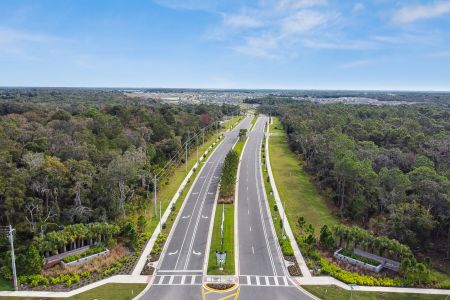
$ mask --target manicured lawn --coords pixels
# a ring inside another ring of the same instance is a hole
[[[289,222],[294,233],[298,227],[296,226],[298,217],[303,216],[307,222],[315,225],[317,235],[321,227],[325,224],[330,226],[335,224],[339,221],[331,212],[325,201],[311,181],[311,177],[303,170],[301,162],[290,149],[286,139],[286,135],[278,119],[274,117],[274,124],[270,126],[270,132],[275,135],[269,137],[269,152],[271,165],[277,187],[282,201],[285,202],[285,207]]]
[[[13,290],[11,283],[3,278],[4,277],[0,276],[0,291],[6,291]]]
[[[80,300],[90,300],[94,299],[103,300],[127,300],[132,299],[142,291],[146,286],[146,284],[106,284],[86,292],[77,295],[69,298],[60,298],[59,299]],[[37,299],[39,298],[17,297],[0,297],[0,299],[15,300]],[[59,298],[52,298],[53,299],[57,299]]]
[[[446,296],[442,295],[411,294],[401,293],[393,293],[371,292],[353,292],[351,296],[350,292],[335,286],[301,286],[307,291],[324,300],[346,299],[361,300],[438,300],[442,300],[446,299]]]
[[[234,252],[234,204],[218,204],[216,208],[210,251],[208,265],[208,274],[213,275],[232,275],[235,273]],[[224,240],[223,251],[227,251],[226,262],[223,267],[223,271],[220,271],[216,259],[215,251],[221,251],[221,232],[222,212],[222,208],[224,208],[225,221],[224,222]]]

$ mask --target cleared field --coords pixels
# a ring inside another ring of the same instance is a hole
[[[269,153],[272,170],[280,197],[284,204],[289,222],[294,233],[298,227],[296,226],[298,217],[303,216],[307,222],[313,224],[316,228],[316,233],[318,233],[320,227],[326,224],[331,226],[339,222],[332,212],[313,184],[310,177],[303,169],[301,162],[290,149],[286,137],[286,135],[277,117],[274,121],[270,128],[271,135],[269,139]]]
[[[442,300],[447,299],[445,295],[434,295],[418,294],[396,293],[368,292],[350,292],[335,286],[303,286],[301,287],[318,297],[324,300],[346,299],[361,300]]]

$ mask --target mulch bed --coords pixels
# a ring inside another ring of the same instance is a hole
[[[226,284],[214,283],[210,283],[206,285],[209,287],[217,290],[226,290],[231,288],[235,286],[235,284]]]
[[[292,262],[295,264],[293,265],[288,267],[288,271],[291,277],[292,276],[301,276],[301,272],[298,264],[295,258],[295,256],[286,256],[285,254],[284,259],[287,261]]]

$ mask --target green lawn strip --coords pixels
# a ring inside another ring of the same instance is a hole
[[[340,288],[336,286],[301,286],[307,291],[324,300],[346,299],[361,300],[438,300],[442,300],[446,299],[446,295],[433,295],[421,294],[399,293],[373,292],[365,292],[355,291],[351,292]]]
[[[232,275],[235,273],[234,252],[234,204],[226,204],[224,207],[225,211],[224,232],[224,249],[227,253],[225,265],[223,267],[223,271],[219,270],[219,266],[216,259],[215,251],[221,251],[221,231],[222,209],[222,205],[218,204],[216,207],[214,222],[209,255],[208,262],[208,267],[207,274],[214,275]],[[234,147],[234,149],[240,157],[247,138],[239,140]]]
[[[313,224],[316,229],[316,234],[319,234],[319,229],[326,224],[329,226],[339,223],[337,219],[331,212],[325,201],[311,181],[311,177],[303,170],[301,163],[298,158],[290,149],[286,138],[286,134],[282,128],[278,118],[274,118],[274,124],[270,125],[270,131],[272,134],[269,139],[269,153],[272,170],[279,194],[286,211],[288,220],[294,234],[298,234],[296,225],[298,217],[303,216],[307,222]]]
[[[9,291],[13,290],[12,283],[5,279],[0,275],[0,291]]]
[[[252,129],[255,124],[257,120],[257,116],[253,117],[253,118],[251,122],[251,126],[250,129],[251,131]]]
[[[235,272],[234,249],[234,204],[218,204],[215,213],[213,231],[211,239],[211,242],[207,274],[212,275],[233,275]],[[219,270],[219,265],[217,264],[215,252],[222,250],[221,243],[221,232],[222,212],[222,208],[224,208],[224,213],[225,217],[224,224],[224,240],[223,251],[227,251],[226,261],[223,267],[223,271]]]
[[[130,300],[137,296],[147,285],[145,284],[126,284],[113,283],[109,284],[106,284],[88,291],[82,293],[68,298],[52,298],[52,299],[85,300],[90,300],[94,299],[103,300]],[[14,300],[43,299],[41,298],[17,297],[0,297],[0,299]]]

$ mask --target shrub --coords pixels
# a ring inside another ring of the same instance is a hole
[[[281,238],[280,242],[281,250],[283,254],[284,255],[289,256],[293,256],[294,254],[294,252],[292,247],[289,241],[290,240],[282,240]]]
[[[81,273],[81,277],[84,278],[89,278],[91,274],[89,273],[91,272],[85,271]]]

